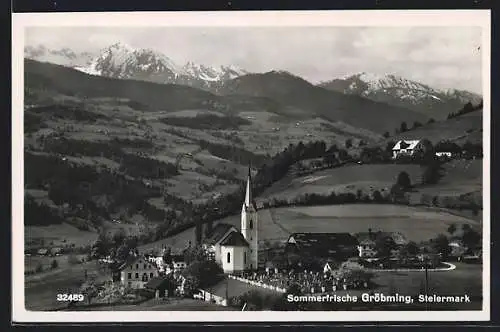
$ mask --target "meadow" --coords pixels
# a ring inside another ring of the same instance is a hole
[[[364,165],[352,164],[341,167],[319,171],[309,175],[295,178],[288,176],[277,182],[267,189],[258,198],[264,200],[273,198],[286,199],[290,200],[307,193],[329,194],[333,191],[340,193],[355,193],[360,189],[364,193],[372,192],[376,190],[383,192],[387,192],[396,181],[399,173],[404,171],[409,174],[412,183],[420,183],[420,179],[422,172],[422,168],[417,165],[395,164],[369,164]]]

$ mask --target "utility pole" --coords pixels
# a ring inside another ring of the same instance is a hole
[[[424,261],[425,267],[425,290],[426,298],[428,295],[428,270],[427,257]],[[429,310],[429,306],[427,300],[426,303],[426,310]]]

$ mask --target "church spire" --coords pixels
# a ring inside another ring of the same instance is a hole
[[[253,205],[252,189],[251,172],[251,167],[249,164],[248,171],[247,183],[246,188],[245,203],[244,203],[247,208]]]

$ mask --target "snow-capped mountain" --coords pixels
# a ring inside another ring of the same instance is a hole
[[[89,65],[75,68],[89,74],[108,77],[124,79],[130,79],[150,81],[158,83],[167,83],[187,85],[208,90],[215,91],[221,82],[246,74],[246,71],[234,66],[225,66],[213,67],[189,62],[182,66],[177,64],[164,54],[155,50],[149,49],[137,49],[122,43],[117,43],[101,50],[100,54],[91,61]]]
[[[321,83],[321,87],[347,94],[356,95],[396,106],[408,108],[425,114],[436,119],[441,119],[446,118],[449,113],[457,111],[466,103],[470,101],[474,104],[478,104],[481,100],[481,96],[465,91],[450,89],[446,91],[434,88],[424,84],[393,75],[378,75],[363,72],[343,78]]]
[[[95,55],[89,52],[84,52],[78,53],[68,48],[56,49],[51,49],[41,45],[36,46],[26,46],[24,49],[24,57],[30,59],[42,62],[47,62],[65,66],[70,67],[85,66],[89,64],[92,59]]]
[[[98,56],[93,59],[89,65],[76,68],[81,71],[89,74],[114,78],[145,80],[164,83],[176,80],[179,76],[186,75],[183,71],[181,67],[177,66],[173,61],[166,56],[151,49],[135,49],[123,43],[116,43],[102,50]]]

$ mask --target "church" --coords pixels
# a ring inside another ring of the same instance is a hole
[[[203,246],[221,266],[225,273],[231,273],[252,270],[258,269],[258,219],[257,207],[252,195],[252,184],[251,171],[249,166],[246,187],[245,199],[242,206],[241,217],[241,231],[232,225],[224,223],[220,223],[216,225],[204,241]]]

